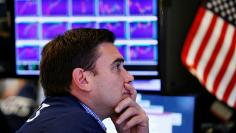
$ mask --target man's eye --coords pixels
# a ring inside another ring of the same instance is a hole
[[[114,66],[116,70],[120,70],[123,66],[123,63],[121,62],[116,62]]]
[[[120,69],[121,65],[121,63],[119,62],[117,63],[116,63],[115,67],[118,69]]]

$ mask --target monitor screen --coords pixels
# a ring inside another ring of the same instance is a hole
[[[194,131],[194,125],[195,101],[196,101],[194,96],[165,96],[146,94],[138,94],[137,97],[137,102],[143,107],[147,114],[149,118],[149,132],[152,133],[193,133]],[[117,133],[114,125],[110,119],[111,118],[108,118],[103,121],[105,125],[107,128],[107,132],[112,133]]]
[[[39,65],[42,47],[53,38],[60,34],[62,34],[69,29],[82,27],[95,28],[103,28],[108,29],[115,33],[116,37],[115,44],[125,59],[125,65],[131,74],[138,76],[158,76],[158,4],[158,0],[83,0],[14,0],[14,11],[13,20],[15,34],[15,51],[16,75],[39,75]]]
[[[157,92],[161,92],[161,83],[160,79],[137,79],[133,81],[132,84],[135,89],[141,92],[143,91],[144,92],[153,92],[153,91]]]

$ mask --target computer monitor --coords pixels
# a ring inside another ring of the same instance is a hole
[[[159,73],[158,52],[158,36],[159,38],[158,29],[158,0],[14,0],[13,15],[13,19],[15,51],[15,57],[16,75],[26,76],[39,75],[39,64],[41,56],[40,54],[43,46],[52,39],[59,34],[63,34],[67,30],[74,28],[84,27],[95,28],[103,28],[108,29],[114,32],[117,38],[115,44],[124,57],[125,59],[125,66],[129,71],[132,74],[138,77],[147,76],[158,77]]]
[[[195,110],[196,100],[195,96],[165,96],[146,94],[142,94],[141,97],[141,104],[143,99],[143,101],[149,101],[150,105],[149,106],[144,104],[149,111],[153,106],[160,106],[164,109],[163,110],[162,114],[157,113],[153,112],[147,113],[151,115],[150,120],[154,116],[153,121],[157,121],[152,123],[156,123],[152,125],[151,126],[152,130],[158,131],[155,128],[155,126],[162,124],[158,122],[158,120],[160,116],[166,120],[163,126],[159,126],[162,127],[166,126],[173,127],[169,130],[173,133],[182,133],[180,132],[192,133],[194,132]]]

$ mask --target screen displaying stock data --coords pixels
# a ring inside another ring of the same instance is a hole
[[[139,105],[144,109],[147,114],[149,118],[149,132],[152,133],[194,133],[194,129],[196,122],[195,116],[196,98],[195,96],[165,96],[149,94],[138,94],[136,100]],[[113,123],[110,118],[106,118],[103,122],[107,128],[107,132],[110,133],[117,133],[117,132]]]
[[[138,76],[159,76],[158,59],[158,0],[14,0],[14,21],[15,41],[16,75],[39,75],[39,66],[41,55],[41,51],[44,45],[58,35],[61,34],[70,29],[83,27],[86,28],[103,28],[111,30],[116,36],[115,44],[125,59],[125,65],[131,74]]]

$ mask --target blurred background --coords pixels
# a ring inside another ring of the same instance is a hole
[[[40,54],[42,47],[51,39],[69,29],[81,27],[106,28],[114,32],[118,38],[115,44],[124,57],[126,63],[126,67],[135,77],[134,86],[138,91],[137,102],[143,107],[150,117],[150,132],[155,133],[159,132],[164,133],[236,133],[235,122],[236,112],[234,108],[219,100],[213,95],[201,84],[197,78],[193,76],[183,64],[181,60],[181,55],[184,43],[197,12],[203,1],[199,0],[134,0],[116,0],[112,1],[106,0],[0,0],[0,126],[1,132],[10,133],[15,132],[28,118],[38,107],[44,98],[43,91],[38,81]],[[104,122],[108,129],[108,133],[115,132],[113,124],[107,118]]]

